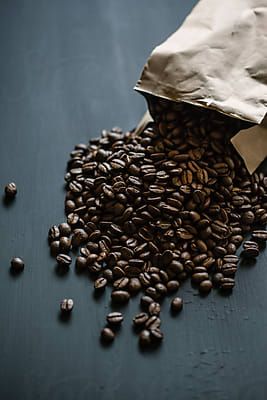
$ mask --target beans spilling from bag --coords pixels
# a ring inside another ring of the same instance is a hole
[[[72,260],[68,254],[71,249],[80,249],[76,261],[76,268],[87,271],[94,277],[94,289],[100,292],[108,285],[112,286],[111,300],[115,303],[127,303],[131,297],[140,291],[144,292],[140,304],[145,305],[144,297],[158,304],[168,294],[175,294],[184,280],[189,277],[202,294],[209,293],[213,287],[229,292],[234,286],[240,258],[236,254],[246,235],[254,230],[253,234],[244,242],[242,256],[246,258],[254,258],[258,256],[262,244],[267,238],[267,233],[263,228],[267,221],[267,179],[262,172],[249,175],[241,159],[230,142],[230,137],[242,127],[240,122],[213,112],[200,109],[184,104],[151,99],[150,109],[155,121],[138,136],[133,132],[124,133],[118,128],[103,131],[100,138],[92,139],[88,145],[78,144],[71,153],[65,178],[67,190],[65,204],[67,221],[50,229],[49,238],[52,253],[56,256],[60,265],[68,268]],[[158,316],[150,312],[135,319],[133,323],[142,325],[140,343],[150,343],[163,338]],[[111,322],[101,336],[111,341],[116,336]],[[182,309],[182,299],[171,299],[171,311]]]

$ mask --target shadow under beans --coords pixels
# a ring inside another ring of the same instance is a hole
[[[250,268],[256,265],[257,259],[255,258],[242,258],[239,265],[242,268]]]
[[[17,279],[18,278],[23,274],[24,270],[25,269],[19,270],[17,270],[11,267],[9,269],[9,277],[10,275],[13,279]]]
[[[148,354],[152,355],[156,356],[155,355],[159,354],[162,349],[163,345],[163,342],[161,341],[156,342],[158,341],[153,342],[149,345],[141,345],[138,340],[138,350],[140,354],[144,355]]]
[[[69,266],[65,266],[57,264],[56,264],[54,268],[54,272],[57,277],[63,278],[67,277],[68,274],[70,270],[70,267]]]
[[[71,321],[72,316],[72,312],[66,312],[66,313],[59,311],[58,314],[58,321],[63,324],[69,324]]]
[[[222,290],[218,289],[217,291],[216,289],[216,292],[219,297],[223,297],[224,298],[232,296],[233,292],[233,290],[232,289],[226,290]]]
[[[8,197],[4,195],[2,198],[2,203],[4,206],[4,207],[8,208],[15,204],[16,200],[16,198],[15,197],[11,198],[13,197]]]

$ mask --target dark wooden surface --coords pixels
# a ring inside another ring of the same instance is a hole
[[[144,99],[132,90],[144,63],[152,48],[173,32],[193,6],[194,1],[156,0],[135,1],[123,0],[23,0],[0,0],[0,185],[13,180],[17,183],[19,193],[14,203],[8,207],[1,202],[0,215],[0,322],[0,400],[93,400],[170,399],[189,400],[266,399],[267,335],[267,276],[266,255],[262,253],[256,265],[243,266],[238,273],[236,289],[230,297],[222,297],[215,291],[207,298],[200,298],[188,283],[181,289],[185,303],[183,314],[176,318],[171,317],[165,304],[162,317],[165,343],[155,352],[141,352],[131,329],[131,318],[138,309],[138,300],[131,301],[125,312],[125,323],[113,346],[105,348],[99,344],[98,337],[109,307],[109,291],[97,301],[92,294],[92,285],[87,278],[76,274],[73,267],[67,275],[59,276],[49,252],[46,239],[49,226],[63,220],[64,183],[63,176],[68,154],[76,142],[87,142],[90,137],[97,136],[102,128],[120,125],[125,129],[134,127],[145,109]],[[72,317],[67,323],[58,318],[59,300],[65,296],[74,298],[75,306]],[[26,264],[25,271],[19,276],[10,275],[9,260],[14,255],[23,256]]]

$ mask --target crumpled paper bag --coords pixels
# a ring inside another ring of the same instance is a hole
[[[227,115],[257,124],[261,124],[267,111],[267,0],[200,0],[196,6],[180,28],[164,42],[154,49],[144,68],[140,79],[134,89],[144,94],[150,94],[174,101],[181,101],[207,108],[211,108]],[[267,126],[264,122],[260,127],[256,126],[239,132],[231,141],[242,156],[250,173],[254,171],[267,155]]]

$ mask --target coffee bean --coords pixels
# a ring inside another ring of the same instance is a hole
[[[125,277],[121,277],[123,278],[120,278],[115,281],[114,280],[113,287],[116,289],[122,289],[126,288],[129,282],[129,278]]]
[[[59,231],[61,236],[68,237],[70,236],[71,232],[71,228],[69,224],[65,222],[61,223],[58,227]]]
[[[76,258],[76,268],[80,270],[85,270],[87,266],[87,259],[84,257],[80,256]]]
[[[254,230],[252,233],[252,237],[255,241],[259,242],[263,242],[267,241],[267,231],[263,230]]]
[[[87,241],[88,237],[88,235],[85,231],[84,229],[75,229],[73,232],[73,234],[71,242],[74,247],[78,247],[81,244]]]
[[[48,236],[49,243],[50,242],[54,241],[58,239],[59,239],[60,235],[60,231],[58,227],[55,225],[53,226],[49,229]]]
[[[60,308],[63,313],[68,313],[72,311],[74,304],[73,300],[71,299],[63,299],[60,303]]]
[[[61,237],[60,237],[59,241],[60,251],[64,253],[68,253],[70,249],[71,245],[71,239],[69,237],[65,237],[63,236]]]
[[[204,280],[200,283],[199,287],[199,291],[202,293],[209,293],[211,291],[212,287],[212,282],[209,280]]]
[[[72,261],[71,257],[65,254],[59,254],[56,258],[58,264],[61,266],[67,267],[70,266],[70,265]]]
[[[150,330],[155,329],[160,327],[161,323],[161,322],[160,318],[155,315],[154,315],[150,317],[149,317],[147,321],[145,323],[145,327]]]
[[[11,259],[11,268],[15,271],[22,271],[24,268],[24,262],[21,258],[17,257],[15,257]]]
[[[207,272],[196,272],[196,273],[194,272],[192,276],[192,281],[195,283],[199,283],[205,280],[209,277]]]
[[[153,298],[149,296],[142,296],[140,300],[141,307],[146,310],[148,310],[150,304],[154,302]]]
[[[107,322],[112,325],[119,325],[121,324],[123,320],[123,316],[122,313],[118,312],[112,312],[108,314],[106,318]]]
[[[143,312],[144,313],[140,313],[136,315],[133,319],[133,324],[137,327],[143,326],[149,318],[148,314],[147,314]]]
[[[154,315],[158,316],[160,314],[161,310],[160,304],[156,302],[152,302],[149,306],[149,309],[148,310],[150,315]]]
[[[128,287],[128,291],[133,294],[134,294],[140,291],[142,287],[140,280],[137,278],[132,278],[129,280]]]
[[[151,329],[150,331],[150,335],[152,339],[153,340],[158,341],[156,342],[161,341],[162,341],[164,336],[162,332],[159,328],[154,328],[156,329]]]
[[[120,303],[124,303],[128,302],[130,298],[130,294],[126,291],[122,290],[116,290],[111,293],[111,297],[114,302]]]
[[[169,292],[171,293],[177,291],[179,289],[180,285],[178,281],[176,280],[171,280],[169,281],[168,281],[166,286],[168,291]]]
[[[52,255],[54,256],[58,255],[58,254],[60,251],[60,242],[57,240],[53,241],[50,244],[50,250]]]
[[[233,278],[232,278],[225,277],[220,280],[220,288],[223,290],[232,290],[235,285],[235,282]]]
[[[183,300],[179,297],[175,297],[171,302],[171,310],[176,313],[181,311],[183,307]]]
[[[101,331],[101,338],[104,342],[109,343],[110,343],[114,340],[115,336],[114,332],[110,329],[110,328],[106,327]]]
[[[103,278],[105,277],[101,277],[97,279],[96,279],[94,283],[94,286],[95,290],[101,290],[105,288],[107,284],[107,279]]]
[[[9,183],[5,186],[5,194],[7,198],[11,198],[10,199],[15,197],[17,193],[17,187],[15,183],[13,182]]]
[[[145,329],[141,331],[139,335],[139,344],[142,346],[149,346],[151,343],[151,338],[150,331],[146,329]]]

